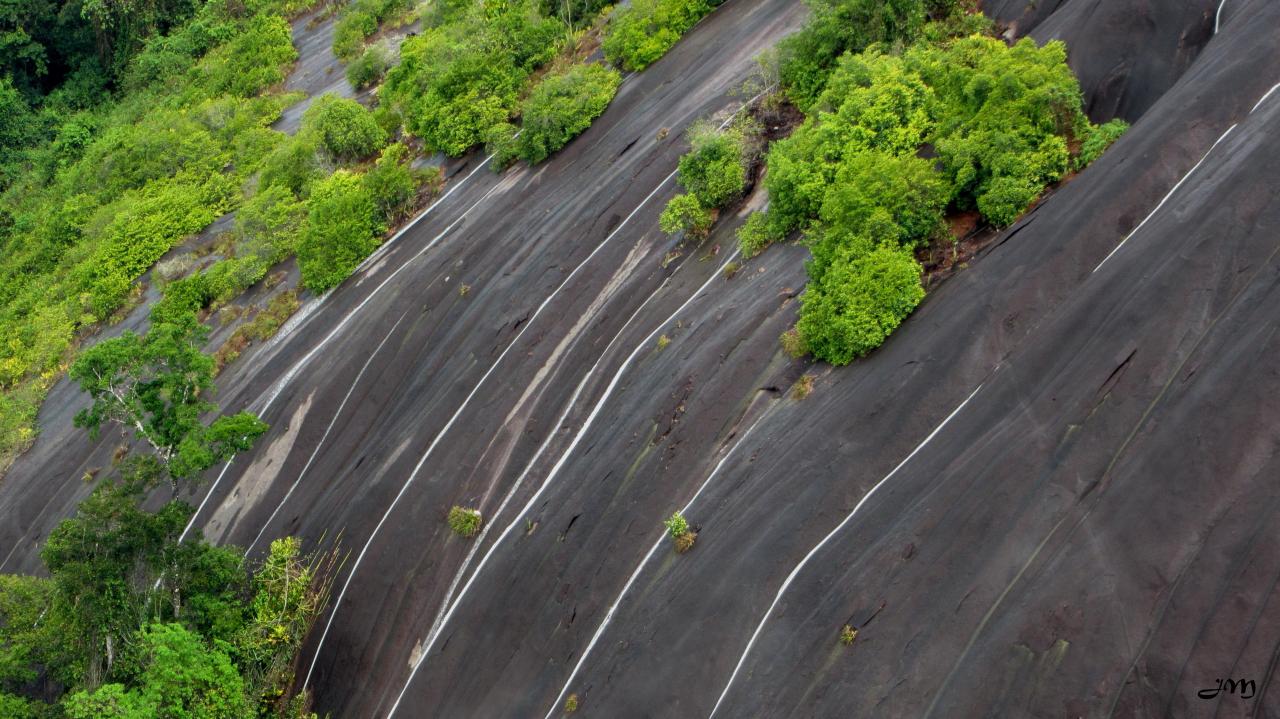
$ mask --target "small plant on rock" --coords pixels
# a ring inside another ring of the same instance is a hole
[[[689,237],[700,240],[708,236],[716,215],[709,209],[705,208],[693,194],[680,194],[671,199],[659,218],[660,229],[669,234],[676,234],[683,231]]]
[[[454,505],[449,512],[447,520],[449,527],[458,535],[465,538],[471,538],[479,532],[482,524],[482,515],[478,510]]]
[[[692,531],[682,513],[676,511],[671,517],[664,521],[668,534],[672,538],[677,553],[684,553],[691,549],[697,536],[696,532]]]
[[[796,400],[802,400],[806,398],[811,394],[814,384],[814,376],[806,374],[800,377],[793,386],[791,392],[792,398]]]
[[[858,631],[854,628],[847,624],[841,628],[840,635],[840,640],[841,644],[848,646],[852,644],[856,638]]]
[[[574,713],[579,707],[579,696],[575,693],[567,696],[565,702],[565,708],[564,706],[565,713]]]
[[[780,340],[783,350],[788,356],[794,359],[798,359],[804,356],[809,352],[803,337],[799,333],[794,327],[781,334]]]

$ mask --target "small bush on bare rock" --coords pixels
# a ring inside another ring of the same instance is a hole
[[[466,538],[471,538],[479,532],[482,524],[482,514],[477,510],[454,505],[449,512],[447,520],[450,529],[460,536]]]

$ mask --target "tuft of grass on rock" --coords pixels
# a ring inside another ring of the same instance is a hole
[[[793,327],[782,334],[780,340],[783,350],[788,356],[794,359],[798,359],[803,357],[808,354],[808,348],[803,338],[800,334],[797,329]]]
[[[463,538],[471,538],[479,532],[483,522],[481,513],[475,509],[462,507],[455,505],[449,511],[447,521],[450,529]]]
[[[814,376],[806,374],[800,377],[793,386],[791,390],[791,397],[796,400],[802,400],[808,397],[812,392],[814,385]]]
[[[858,630],[847,624],[841,628],[840,635],[840,641],[844,646],[848,646],[852,644],[856,638]]]

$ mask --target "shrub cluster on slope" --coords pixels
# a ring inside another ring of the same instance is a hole
[[[283,79],[287,66],[297,57],[280,6],[264,3],[236,11],[221,3],[200,4],[188,23],[136,42],[141,47],[110,74],[113,80],[90,82],[74,73],[40,102],[38,111],[26,110],[27,144],[6,146],[5,154],[19,169],[0,197],[0,462],[32,440],[35,410],[81,328],[106,320],[129,300],[134,281],[171,247],[241,202],[241,186],[283,137],[267,127],[294,98],[263,92]],[[112,84],[123,89],[114,100],[106,92]],[[7,80],[0,80],[0,102],[6,97]]]
[[[664,55],[684,33],[724,0],[634,0],[630,4],[619,9],[611,20],[609,32],[601,47],[609,60],[630,71],[641,71]]]
[[[371,168],[367,163],[404,126],[429,150],[456,155],[498,136],[511,156],[536,162],[559,149],[604,110],[621,81],[616,71],[596,65],[570,67],[535,80],[535,71],[582,38],[573,34],[603,8],[602,0],[522,0],[483,4],[449,0],[428,5],[421,35],[409,38],[372,114],[347,100],[317,99],[297,137],[288,138],[268,127],[297,96],[277,93],[288,66],[297,57],[284,16],[312,0],[255,0],[249,3],[205,3],[173,10],[173,17],[130,27],[127,47],[109,72],[89,72],[94,52],[62,37],[31,20],[31,36],[7,35],[5,42],[27,42],[22,59],[0,62],[0,415],[0,469],[34,439],[35,411],[84,330],[114,319],[142,291],[136,281],[166,252],[228,211],[240,209],[232,244],[219,244],[220,262],[194,275],[178,278],[195,263],[190,254],[171,261],[162,312],[213,310],[265,276],[272,264],[301,251],[305,286],[318,291],[334,286],[378,244],[380,228],[398,220],[440,182],[439,173],[415,171],[405,146],[389,146]],[[403,0],[371,0],[350,6],[339,23],[338,54],[353,58],[348,73],[357,87],[377,82],[391,60],[378,44],[355,56],[378,22],[409,8]],[[332,229],[315,224],[331,214],[339,199],[360,211]],[[312,188],[344,165],[351,176],[333,182],[312,202]],[[0,19],[0,32],[27,13],[44,18],[34,3]],[[220,359],[235,357],[248,335],[241,332]],[[524,129],[513,143],[515,117]],[[40,79],[48,71],[59,83]]]
[[[484,4],[448,3],[438,9],[431,25],[402,45],[400,63],[389,72],[381,94],[382,100],[401,109],[407,130],[423,140],[425,147],[456,156],[489,139],[493,126],[507,123],[516,111],[523,87],[532,72],[555,55],[562,30],[558,21],[542,16],[534,0],[515,0],[505,3]]]
[[[750,119],[738,118],[724,128],[707,121],[696,122],[687,132],[691,148],[679,161],[677,179],[687,193],[672,197],[660,218],[660,225],[664,232],[673,233],[683,231],[694,237],[704,236],[713,222],[714,211],[741,197],[749,182],[749,173],[758,158],[761,144],[759,127]]]
[[[335,24],[332,49],[336,57],[348,61],[354,60],[362,51],[365,39],[374,34],[382,23],[396,15],[406,13],[410,10],[413,4],[410,0],[357,0],[343,7],[338,22]]]
[[[794,230],[804,231],[813,256],[797,329],[803,347],[821,359],[841,365],[878,347],[924,297],[914,250],[942,236],[946,210],[976,210],[995,227],[1012,223],[1049,184],[1095,156],[1124,129],[1119,122],[1095,129],[1083,115],[1079,87],[1067,65],[1064,45],[1054,41],[1040,48],[1027,38],[1011,46],[982,34],[952,35],[982,23],[968,16],[953,17],[947,25],[927,24],[924,3],[850,0],[816,8],[811,25],[788,47],[783,69],[796,84],[789,89],[807,109],[805,124],[770,149],[765,183],[771,197],[768,212],[751,217],[739,235],[747,256]],[[877,39],[903,40],[918,39],[899,51],[894,44],[869,44],[862,53],[844,53],[827,71],[827,52]],[[862,30],[828,26],[839,17],[864,17]],[[1073,161],[1071,148],[1082,142],[1091,152]]]
[[[547,75],[535,85],[527,98],[520,104],[521,130],[517,136],[514,126],[499,124],[491,131],[490,144],[495,163],[501,166],[518,157],[533,165],[543,161],[589,127],[611,102],[621,81],[618,71],[599,64],[575,64],[564,72]]]

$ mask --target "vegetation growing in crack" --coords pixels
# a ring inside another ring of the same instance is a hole
[[[791,232],[802,231],[812,254],[796,334],[783,337],[789,353],[807,352],[834,364],[844,364],[877,348],[925,296],[914,252],[946,235],[946,212],[974,210],[996,228],[1011,224],[1049,184],[1063,179],[1070,168],[1086,165],[1123,131],[1122,122],[1094,128],[1083,115],[1079,86],[1066,64],[1065,46],[1056,41],[1039,48],[1027,38],[1011,46],[979,32],[989,25],[967,2],[908,0],[812,0],[813,14],[806,28],[782,44],[779,73],[792,100],[807,113],[806,121],[788,138],[774,143],[768,152],[765,185],[769,193],[768,211],[751,216],[739,232],[742,253],[749,257]]]
[[[665,232],[673,234],[681,232],[698,239],[706,236],[717,215],[717,210],[740,198],[749,185],[751,171],[759,155],[761,144],[761,129],[750,117],[739,117],[723,128],[705,119],[691,126],[687,133],[691,150],[681,157],[678,166],[678,181],[687,192],[671,198],[660,218],[660,227]]]

